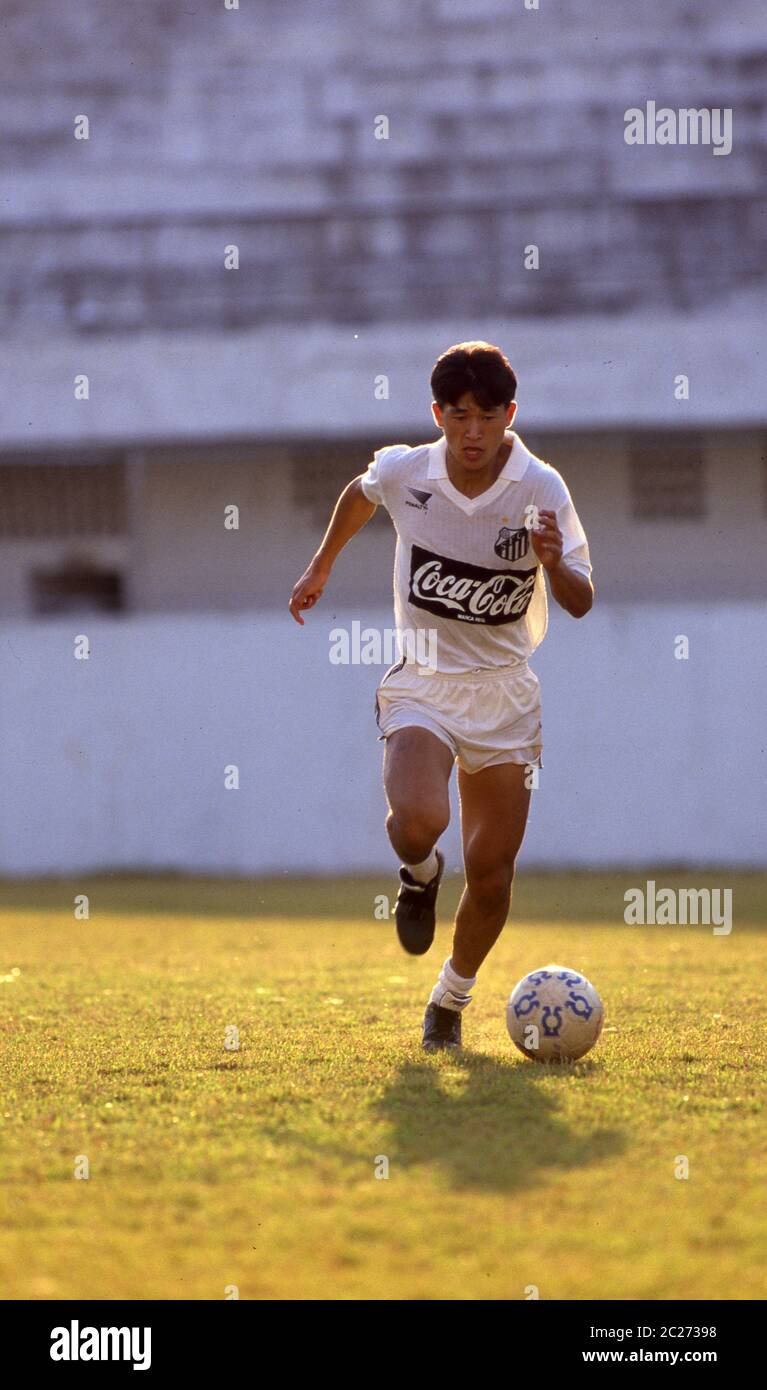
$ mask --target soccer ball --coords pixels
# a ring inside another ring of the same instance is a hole
[[[579,972],[554,964],[550,964],[523,977],[511,992],[506,1011],[506,1021],[509,1034],[516,1047],[528,1057],[545,1062],[573,1061],[583,1056],[594,1046],[601,1032],[604,1016],[603,1004],[594,986]]]

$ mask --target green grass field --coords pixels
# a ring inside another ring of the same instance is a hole
[[[646,876],[630,875],[519,876],[510,923],[484,967],[464,1023],[465,1053],[428,1057],[420,1051],[420,1021],[428,991],[449,948],[458,877],[444,885],[438,941],[425,959],[404,956],[391,923],[373,919],[374,894],[396,892],[396,879],[259,882],[93,877],[82,882],[0,885],[0,1297],[15,1299],[222,1299],[233,1284],[243,1299],[524,1299],[533,1284],[543,1299],[759,1299],[767,1296],[763,1104],[765,1080],[764,1006],[765,879],[754,875],[666,875],[668,883],[733,887],[734,930],[718,938],[705,926],[628,928],[622,921],[623,890]],[[544,1068],[515,1052],[504,1029],[505,998],[522,973],[552,960],[583,970],[599,988],[606,1005],[605,1031],[593,1054],[568,1069]],[[74,920],[72,899],[89,892],[91,919]],[[89,1159],[89,1180],[73,1178],[77,1155]],[[239,1028],[239,1051],[224,1048],[229,1025]],[[378,1156],[389,1159],[389,1179],[375,1178]],[[689,1160],[689,1179],[674,1177],[679,1155]]]

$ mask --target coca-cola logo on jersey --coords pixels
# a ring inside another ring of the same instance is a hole
[[[494,570],[441,556],[416,545],[411,546],[409,603],[429,612],[460,621],[494,625],[517,621],[527,611],[535,585],[536,569],[524,571]]]

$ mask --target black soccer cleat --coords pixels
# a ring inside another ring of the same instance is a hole
[[[445,863],[443,854],[437,849],[438,871],[427,885],[418,884],[403,865],[400,869],[400,886],[395,904],[395,914],[397,933],[401,944],[408,953],[415,955],[425,954],[433,942],[436,922],[436,899]]]
[[[461,1012],[445,1008],[431,1002],[427,1006],[423,1022],[423,1037],[422,1046],[425,1051],[432,1052],[447,1050],[455,1050],[461,1048]]]

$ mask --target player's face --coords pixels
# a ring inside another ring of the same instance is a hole
[[[471,393],[465,393],[454,406],[449,404],[442,409],[435,402],[432,407],[435,419],[444,431],[448,450],[459,464],[468,471],[479,471],[488,466],[496,456],[504,440],[504,431],[510,427],[516,411],[516,401],[506,407],[502,405],[489,410],[482,410]]]

